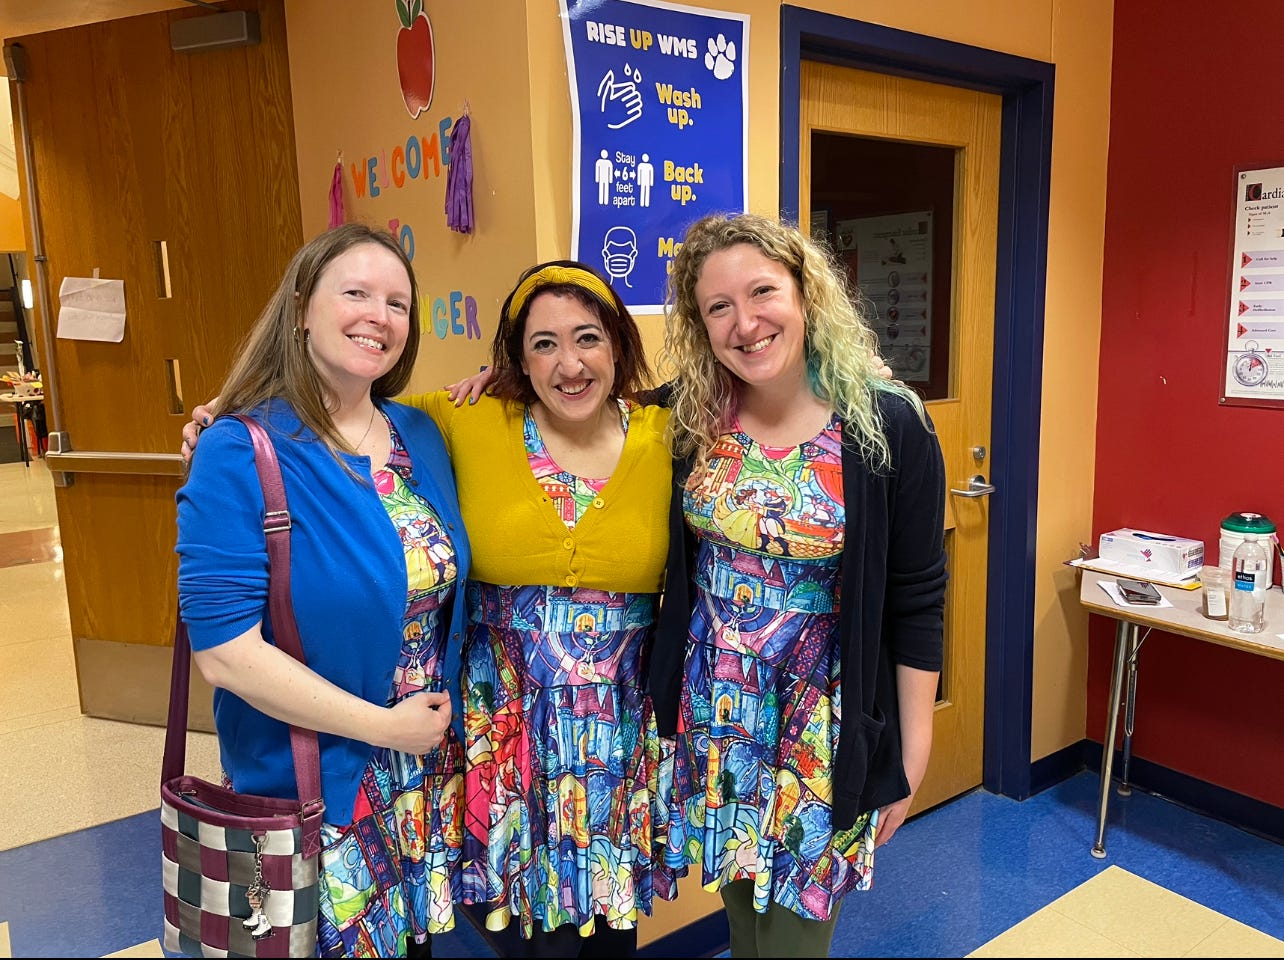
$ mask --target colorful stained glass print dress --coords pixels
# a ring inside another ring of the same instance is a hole
[[[441,747],[422,757],[376,746],[358,791],[350,827],[323,826],[321,907],[318,937],[321,956],[374,957],[405,956],[408,941],[454,928],[453,903],[459,898],[463,800],[462,748],[451,729]],[[389,705],[421,690],[441,691],[441,665],[445,652],[449,603],[457,585],[456,557],[449,535],[430,505],[409,488],[410,460],[398,434],[388,422],[394,446],[386,466],[374,473],[374,484],[403,545],[408,573],[408,595],[403,631],[403,644],[388,699]]]
[[[841,714],[837,603],[846,515],[842,494],[841,433],[836,418],[815,439],[792,448],[767,448],[737,430],[720,437],[701,483],[684,494],[685,521],[698,534],[695,604],[688,640],[675,763],[675,810],[669,831],[668,862],[674,867],[700,862],[704,887],[712,891],[740,878],[754,880],[756,910],[764,912],[772,900],[809,919],[827,920],[843,894],[870,884],[876,815],[862,814],[850,830],[833,831],[831,773]]]
[[[652,839],[667,817],[667,808],[658,802],[659,748],[650,698],[645,697],[642,649],[650,635],[657,601],[654,594],[617,593],[579,587],[496,585],[470,581],[468,588],[470,626],[465,651],[465,723],[468,759],[464,881],[466,902],[488,904],[487,926],[496,931],[518,922],[522,937],[574,923],[585,937],[593,932],[595,914],[615,929],[630,929],[652,905],[655,856],[663,851]],[[524,431],[529,465],[561,518],[571,531],[606,482],[569,475],[552,462],[528,409]]]

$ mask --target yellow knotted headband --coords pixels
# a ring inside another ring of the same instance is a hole
[[[507,317],[510,322],[514,322],[524,306],[538,290],[549,285],[568,284],[583,288],[600,300],[614,312],[616,306],[609,287],[596,275],[584,269],[550,264],[535,272],[522,281],[512,295],[509,305]]]

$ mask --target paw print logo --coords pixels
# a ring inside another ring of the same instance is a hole
[[[708,50],[705,55],[705,65],[717,79],[722,80],[730,78],[735,71],[736,50],[734,42],[728,42],[723,34],[719,34],[716,38],[708,38]]]

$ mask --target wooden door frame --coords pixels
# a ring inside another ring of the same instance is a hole
[[[1036,524],[1049,191],[1055,65],[784,4],[781,9],[781,79],[780,102],[781,152],[780,215],[796,221],[799,190],[800,60],[814,60],[994,93],[1002,97],[1002,110],[994,344],[991,482],[998,487],[990,502],[984,728],[983,786],[991,792],[1021,800],[1033,793],[1031,751]]]

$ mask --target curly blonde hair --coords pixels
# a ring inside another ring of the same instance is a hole
[[[718,436],[726,431],[734,410],[739,380],[716,360],[694,291],[708,256],[738,244],[751,244],[768,258],[785,266],[798,284],[803,306],[806,362],[810,386],[817,397],[830,404],[845,426],[845,434],[871,466],[886,469],[890,464],[890,453],[875,402],[878,392],[898,393],[911,403],[926,426],[928,422],[921,398],[909,387],[878,375],[878,340],[867,319],[873,307],[848,281],[846,273],[828,250],[807,237],[793,225],[748,213],[708,215],[692,224],[674,258],[667,291],[665,337],[661,358],[665,373],[675,377],[668,431],[674,455],[695,458],[694,476],[703,471]]]

